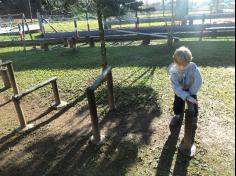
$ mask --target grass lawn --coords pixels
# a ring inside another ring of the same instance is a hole
[[[50,88],[46,87],[24,98],[23,105],[27,119],[37,126],[31,131],[23,134],[12,132],[18,125],[17,117],[12,104],[10,103],[0,108],[0,175],[60,175],[105,175],[109,176],[128,175],[158,175],[162,176],[173,175],[218,175],[223,176],[233,175],[235,138],[234,139],[235,87],[235,42],[233,37],[226,39],[206,39],[200,42],[195,39],[185,39],[171,49],[167,48],[165,41],[154,41],[148,46],[140,46],[141,42],[127,43],[107,43],[108,61],[113,68],[114,90],[117,110],[107,114],[106,88],[104,84],[96,93],[101,130],[108,138],[104,146],[93,146],[87,142],[91,134],[90,122],[86,98],[78,99],[84,92],[86,87],[101,73],[100,49],[97,44],[95,48],[79,47],[76,52],[66,48],[55,48],[48,52],[38,51],[28,51],[25,56],[21,48],[8,48],[0,49],[0,59],[13,61],[20,90],[24,90],[30,86],[54,76],[59,77],[58,84],[62,99],[71,102],[71,106],[61,111],[47,111],[53,97]],[[204,78],[204,84],[199,94],[200,113],[199,120],[199,126],[196,137],[197,155],[191,160],[180,155],[177,148],[183,136],[183,127],[175,134],[170,134],[168,127],[172,114],[173,92],[170,85],[168,67],[172,61],[171,57],[175,49],[183,44],[192,50],[195,63],[199,66]],[[0,94],[0,104],[5,103],[11,94],[11,89]]]

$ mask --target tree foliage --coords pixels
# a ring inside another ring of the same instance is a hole
[[[59,9],[68,11],[72,11],[76,13],[81,13],[88,12],[94,14],[96,14],[96,3],[99,3],[102,11],[103,17],[106,18],[113,16],[119,16],[123,15],[129,10],[139,11],[144,10],[140,7],[142,7],[143,3],[142,1],[134,0],[43,0],[42,4],[43,4],[45,9],[50,10],[55,10]]]

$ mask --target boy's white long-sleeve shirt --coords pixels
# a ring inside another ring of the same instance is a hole
[[[187,67],[184,72],[180,72],[177,68],[175,64],[173,64],[170,68],[170,76],[172,87],[176,95],[183,99],[185,102],[187,98],[187,97],[191,95],[197,95],[197,94],[201,87],[203,83],[203,79],[201,73],[199,69],[195,63],[191,62]],[[187,91],[184,90],[189,90]]]

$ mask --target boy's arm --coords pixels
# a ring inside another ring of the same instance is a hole
[[[196,67],[194,74],[194,82],[192,86],[190,87],[189,91],[191,95],[197,95],[197,94],[201,87],[203,83],[203,78],[199,69],[199,68]]]
[[[186,90],[185,92],[180,84],[179,84],[177,75],[173,73],[171,75],[171,81],[172,87],[176,95],[185,101],[186,101],[186,100],[190,95]]]

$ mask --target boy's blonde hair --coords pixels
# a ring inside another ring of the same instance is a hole
[[[183,47],[178,48],[175,52],[173,56],[174,62],[180,65],[185,65],[189,64],[192,60],[193,59],[191,51],[186,47],[182,46]]]

